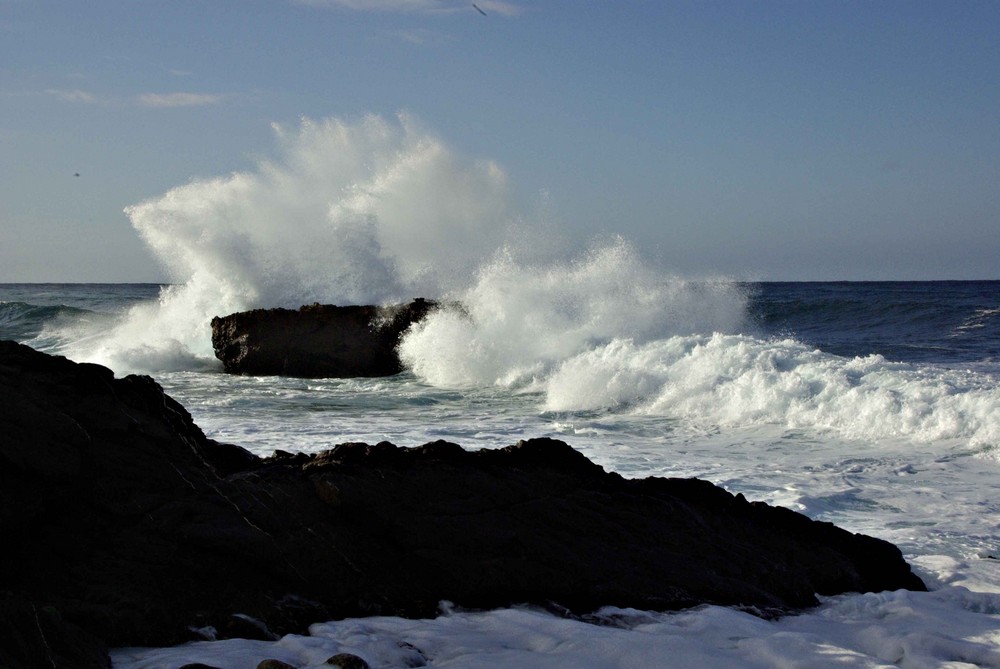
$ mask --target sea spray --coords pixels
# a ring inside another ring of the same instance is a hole
[[[192,182],[125,210],[135,228],[170,273],[175,284],[164,290],[156,303],[134,308],[119,324],[95,338],[85,337],[71,350],[74,358],[104,363],[122,371],[196,368],[212,364],[209,323],[212,317],[257,307],[294,307],[313,302],[340,304],[378,304],[441,295],[465,283],[479,264],[514,234],[524,234],[525,217],[513,214],[505,174],[494,162],[463,158],[404,115],[394,122],[371,115],[354,124],[336,119],[302,121],[295,131],[275,125],[279,148],[278,159],[261,161],[255,171]]]
[[[180,283],[212,282],[245,300],[263,306],[297,306],[310,300],[341,304],[378,303],[407,298],[413,293],[436,297],[458,277],[464,277],[498,245],[508,222],[506,177],[494,163],[460,158],[434,137],[422,132],[405,116],[396,125],[372,115],[353,126],[334,118],[319,122],[303,120],[296,133],[275,125],[281,151],[279,160],[260,162],[257,171],[183,185],[156,199],[126,209],[132,223]]]
[[[575,261],[539,265],[520,262],[512,253],[502,253],[481,269],[473,286],[457,295],[456,306],[439,310],[406,334],[400,346],[401,358],[421,380],[441,388],[496,386],[523,393],[537,393],[540,411],[567,414],[595,411],[659,417],[711,429],[768,425],[829,431],[841,438],[861,440],[907,439],[919,442],[958,441],[991,458],[1000,453],[1000,391],[991,375],[914,363],[893,362],[878,354],[849,357],[827,353],[794,339],[748,334],[746,289],[730,281],[690,281],[667,276],[650,268],[628,242],[620,238],[597,246]]]
[[[453,315],[441,314],[422,336],[438,339],[439,361],[416,353],[418,337],[411,339],[406,353],[418,374],[443,384],[517,382],[594,344],[619,336],[644,341],[673,333],[730,330],[743,320],[743,294],[729,282],[687,282],[650,269],[625,240],[617,238],[595,246],[581,258],[568,261],[565,237],[542,207],[530,214],[516,213],[504,172],[491,161],[463,158],[404,115],[395,124],[374,115],[352,124],[337,119],[303,120],[296,130],[275,126],[280,152],[275,160],[262,160],[254,171],[192,182],[125,210],[133,225],[173,277],[174,285],[164,288],[156,302],[134,306],[116,325],[75,339],[68,352],[74,359],[98,362],[123,372],[198,369],[215,366],[208,323],[215,316],[258,307],[296,307],[307,303],[360,304],[400,302],[419,296],[459,299],[483,327],[473,341],[445,332]]]
[[[442,309],[409,331],[400,345],[401,358],[417,375],[431,384],[449,386],[499,385],[527,389],[544,382],[557,364],[620,338],[642,343],[680,334],[734,330],[744,322],[745,293],[734,283],[720,280],[696,282],[665,275],[651,268],[625,239],[617,238],[596,246],[577,260],[541,264],[523,263],[507,249],[479,270],[475,284],[455,296],[456,307]]]
[[[132,306],[124,313],[51,321],[36,340],[77,360],[100,362],[120,372],[217,369],[210,345],[211,317],[256,307],[393,302],[420,296],[442,298],[458,306],[443,308],[405,338],[399,350],[420,381],[441,387],[498,387],[539,396],[538,409],[551,412],[602,411],[663,417],[716,426],[778,425],[831,430],[854,439],[958,439],[995,456],[1000,438],[996,378],[870,356],[833,355],[792,337],[752,336],[745,287],[727,280],[695,281],[674,277],[651,266],[624,238],[597,242],[573,260],[546,216],[516,214],[505,174],[492,162],[461,157],[405,116],[393,122],[372,115],[357,122],[304,120],[295,130],[276,126],[278,157],[260,162],[255,171],[191,182],[126,210],[136,229],[170,271],[175,283],[162,289],[158,299]],[[928,348],[926,335],[914,325],[941,311],[940,305],[910,307],[903,296],[921,296],[920,285],[895,287],[892,299],[868,305],[863,291],[827,284],[818,317],[845,320],[832,299],[848,290],[849,317],[860,322],[859,328],[835,327],[832,342],[845,348],[874,328],[891,338],[902,322],[916,339],[904,352],[940,350],[940,337]],[[952,333],[945,344],[980,366],[995,358],[996,301],[986,297],[969,311],[960,295],[945,316],[933,321],[935,329]],[[810,289],[793,287],[769,317],[780,320],[789,308],[810,304]],[[865,313],[881,314],[888,324],[855,317]]]

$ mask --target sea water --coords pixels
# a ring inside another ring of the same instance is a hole
[[[185,185],[126,210],[133,224],[175,278],[170,285],[0,285],[0,336],[125,373],[149,373],[189,410],[207,435],[267,455],[276,449],[315,452],[345,441],[389,441],[408,447],[443,438],[470,448],[496,448],[539,435],[563,439],[604,467],[628,476],[698,476],[732,491],[894,542],[931,589],[928,593],[895,592],[839,595],[801,614],[770,621],[714,605],[670,613],[607,608],[581,621],[525,607],[473,613],[442,602],[440,617],[418,621],[384,617],[325,622],[274,642],[210,641],[163,649],[116,649],[115,667],[176,667],[194,661],[234,669],[271,657],[299,667],[319,666],[337,651],[359,654],[374,667],[720,667],[1000,667],[1000,282],[752,283],[717,277],[679,278],[615,235],[574,246],[543,206],[514,208],[505,173],[491,162],[465,159],[406,119],[395,122],[373,117],[358,123],[305,121],[297,130],[278,128],[279,156],[250,172]],[[306,379],[226,376],[210,351],[210,317],[253,307],[395,302],[419,296],[444,298],[450,304],[410,330],[399,344],[407,372],[380,379]]]

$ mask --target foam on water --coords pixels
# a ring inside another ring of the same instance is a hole
[[[695,282],[669,277],[650,269],[627,242],[620,239],[596,247],[575,262],[530,265],[504,253],[480,270],[472,287],[457,294],[457,304],[439,310],[407,333],[399,347],[403,360],[418,377],[435,386],[460,388],[493,385],[516,391],[541,393],[540,409],[551,412],[607,411],[665,417],[714,428],[766,424],[827,430],[849,439],[911,438],[922,442],[957,439],[994,457],[1000,454],[1000,389],[991,374],[910,363],[894,363],[879,355],[850,358],[825,353],[793,339],[774,339],[744,334],[746,296],[738,285],[724,280]]]
[[[160,649],[119,649],[114,652],[115,667],[171,669],[195,661],[225,669],[252,666],[264,658],[276,658],[298,667],[320,667],[333,653],[348,652],[362,656],[374,667],[663,667],[686,666],[751,667],[1000,667],[1000,561],[989,557],[997,554],[997,464],[971,457],[949,441],[915,444],[910,438],[852,441],[804,428],[791,430],[765,424],[755,427],[710,429],[645,413],[537,412],[541,391],[514,393],[502,386],[451,391],[427,386],[408,374],[388,379],[343,380],[259,379],[185,373],[164,376],[210,435],[254,447],[263,455],[276,448],[316,450],[359,437],[372,443],[384,437],[406,446],[438,438],[450,439],[468,447],[505,445],[525,436],[560,435],[606,468],[632,475],[700,476],[755,499],[776,503],[897,543],[933,591],[929,593],[896,592],[832,597],[814,610],[772,622],[737,610],[709,606],[676,613],[605,609],[589,620],[565,619],[529,608],[467,613],[448,609],[437,619],[364,618],[312,625],[309,636],[291,635],[274,642],[233,640]]]
[[[973,592],[962,586],[948,585],[929,593],[893,592],[828,598],[819,609],[771,622],[737,610],[708,606],[676,613],[656,613],[606,607],[585,621],[559,618],[533,609],[510,609],[477,613],[450,611],[432,621],[382,617],[349,620],[313,625],[308,636],[289,635],[274,643],[237,640],[194,644],[168,649],[120,649],[112,653],[116,668],[171,669],[185,662],[200,662],[225,669],[253,666],[263,658],[274,658],[298,667],[321,667],[333,653],[356,653],[375,668],[420,666],[505,669],[516,667],[545,668],[717,667],[772,668],[836,667],[865,668],[1000,667],[1000,594],[988,590],[999,585],[1000,570],[979,570],[988,580],[980,585],[984,592]],[[947,560],[938,565],[947,570]]]
[[[418,376],[435,385],[456,386],[501,385],[520,388],[544,379],[555,365],[614,338],[625,337],[647,342],[672,334],[734,329],[743,321],[744,296],[731,281],[694,282],[663,275],[649,268],[626,240],[618,238],[595,246],[580,258],[567,262],[523,263],[507,248],[480,269],[472,286],[455,294],[457,304],[438,311],[410,330],[400,345],[401,358]]]
[[[216,369],[208,323],[214,316],[257,307],[296,306],[315,301],[338,304],[394,302],[421,296],[444,298],[448,305],[414,328],[400,344],[402,358],[422,382],[442,388],[500,387],[517,393],[539,393],[539,410],[553,412],[605,411],[656,416],[713,426],[776,425],[830,430],[851,439],[913,438],[919,441],[957,439],[994,456],[1000,443],[1000,393],[993,375],[886,361],[880,356],[845,358],[821,352],[794,340],[749,336],[746,289],[729,280],[683,280],[653,267],[623,238],[598,241],[576,258],[552,242],[560,237],[545,217],[516,214],[505,175],[493,162],[463,158],[404,115],[394,122],[372,115],[357,122],[304,120],[295,130],[276,126],[278,157],[260,161],[254,171],[192,182],[126,210],[134,226],[176,279],[155,301],[136,304],[110,324],[105,317],[51,325],[41,337],[72,358],[103,363],[120,372]],[[975,327],[992,313],[989,308],[977,311],[967,327]]]
[[[772,423],[794,428],[830,429],[847,438],[873,440],[904,437],[925,441],[964,439],[972,446],[994,451],[1000,440],[1000,391],[992,377],[969,372],[890,362],[878,355],[848,358],[827,354],[792,340],[764,340],[748,336],[719,334],[674,337],[640,345],[629,339],[618,339],[563,361],[545,382],[545,406],[551,410],[570,410],[627,404],[633,412],[674,417],[710,425],[733,426]]]

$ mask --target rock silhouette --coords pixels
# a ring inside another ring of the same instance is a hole
[[[368,615],[432,616],[443,599],[471,609],[531,603],[569,614],[584,614],[604,605],[665,610],[710,603],[743,607],[767,615],[815,605],[817,594],[924,587],[892,544],[741,497],[699,479],[627,479],[601,469],[562,441],[532,438],[501,449],[470,451],[442,440],[414,448],[348,442],[314,455],[277,452],[267,459],[205,437],[185,409],[146,376],[114,377],[110,369],[47,355],[13,342],[0,342],[0,399],[6,415],[0,442],[0,643],[0,665],[15,669],[52,665],[68,669],[109,667],[106,647],[181,643],[212,627],[218,638],[233,636],[267,639],[304,630],[311,622]]]
[[[310,378],[331,377],[366,377],[387,376],[399,373],[403,368],[395,350],[401,334],[411,325],[424,317],[437,303],[417,298],[411,303],[386,307],[360,306],[307,305],[297,310],[283,309],[260,309],[212,318],[212,346],[227,373],[250,375],[281,375]]]

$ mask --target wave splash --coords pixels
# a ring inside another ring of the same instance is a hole
[[[492,162],[463,158],[404,115],[393,123],[372,115],[356,123],[303,120],[296,130],[275,126],[279,149],[277,159],[260,161],[255,171],[193,182],[125,210],[133,225],[175,278],[154,302],[139,303],[109,327],[106,321],[63,337],[62,354],[125,371],[197,370],[216,367],[208,328],[211,317],[258,307],[297,307],[305,303],[378,304],[434,296],[454,305],[438,311],[404,337],[400,350],[404,361],[423,382],[448,387],[497,386],[516,392],[540,393],[542,411],[597,411],[659,415],[715,425],[777,424],[829,428],[857,438],[965,439],[994,449],[1000,440],[1000,392],[987,377],[888,362],[877,356],[852,360],[818,352],[793,340],[770,340],[745,334],[748,297],[741,285],[725,280],[692,281],[665,274],[647,264],[627,241],[614,237],[573,258],[546,217],[517,214],[504,172]]]
[[[443,294],[457,286],[514,231],[526,224],[511,213],[506,175],[494,162],[464,159],[403,115],[395,123],[370,115],[354,125],[337,119],[303,120],[296,130],[274,126],[280,150],[278,159],[261,161],[255,171],[193,182],[125,210],[134,227],[171,274],[175,284],[163,290],[157,303],[137,306],[110,332],[76,346],[75,357],[129,370],[185,369],[213,364],[208,323],[213,316],[259,307],[297,307],[306,303],[375,304]]]
[[[780,425],[790,428],[830,430],[846,438],[872,441],[897,438],[926,442],[957,439],[996,457],[1000,438],[1000,390],[993,379],[978,373],[887,361],[881,354],[847,358],[822,352],[792,339],[768,340],[742,335],[715,333],[710,335],[679,336],[641,344],[629,339],[617,339],[563,361],[544,382],[545,408],[551,411],[575,411],[619,406],[635,414],[668,416],[696,424],[715,426]]]
[[[881,354],[849,358],[823,352],[791,338],[772,338],[745,333],[748,296],[739,284],[728,281],[692,281],[664,276],[646,266],[628,243],[621,239],[595,248],[577,261],[538,266],[521,263],[506,252],[481,269],[473,286],[457,295],[457,305],[443,308],[412,328],[399,347],[404,362],[426,383],[449,387],[496,386],[510,391],[539,393],[541,411],[560,413],[600,412],[664,417],[707,428],[777,425],[790,429],[830,430],[843,437],[862,440],[903,439],[924,442],[956,439],[994,457],[1000,454],[1000,391],[991,375],[932,366],[888,361]]]
[[[691,281],[663,275],[646,265],[627,241],[618,238],[594,247],[582,257],[568,262],[525,264],[506,248],[478,272],[474,285],[456,295],[456,305],[433,313],[424,321],[413,327],[400,344],[401,359],[420,377],[432,384],[450,386],[494,385],[538,389],[561,363],[624,336],[635,342],[650,342],[674,335],[735,330],[743,323],[746,297],[736,284],[725,280]]]

